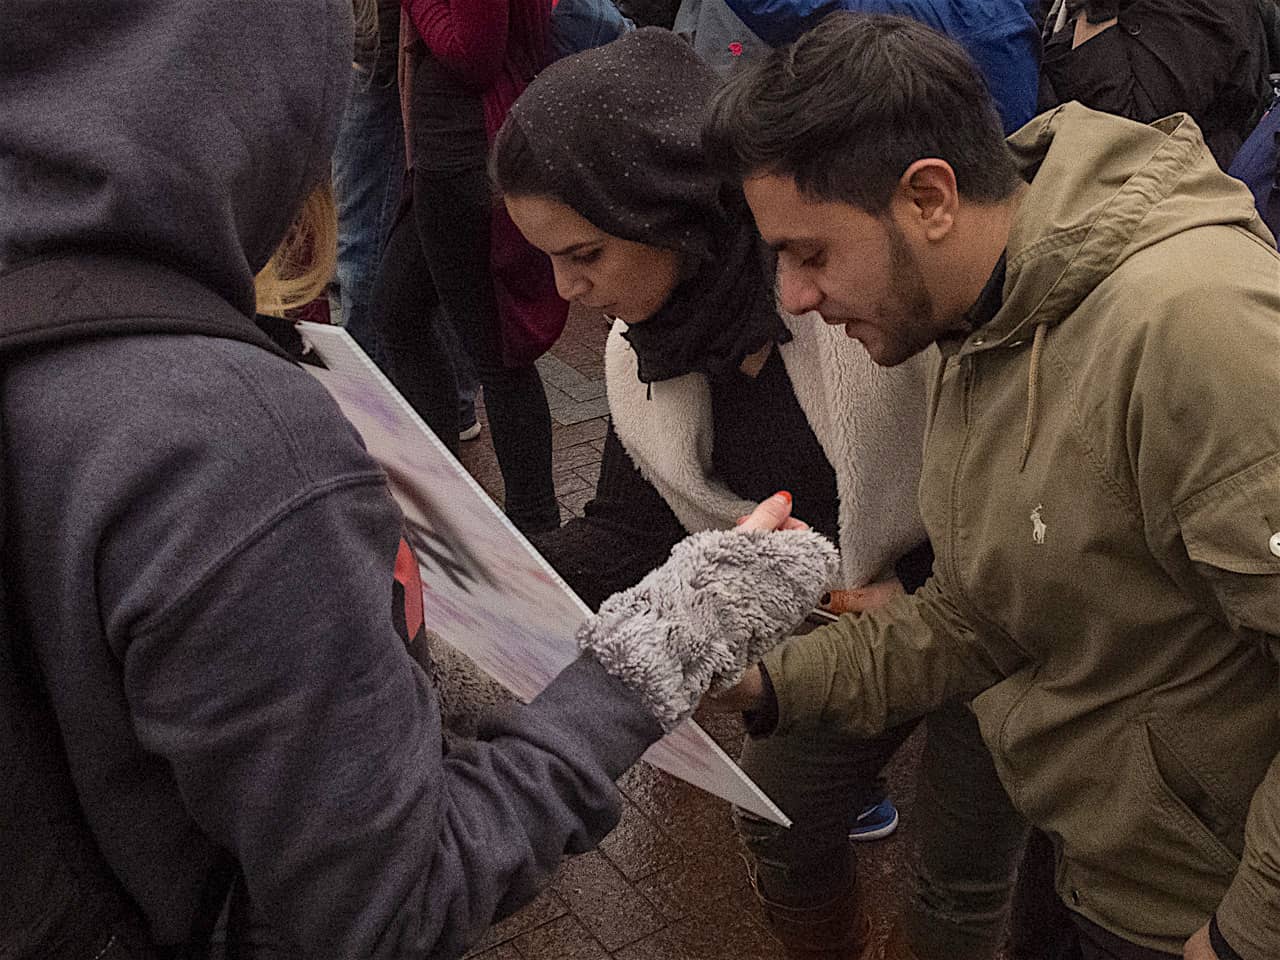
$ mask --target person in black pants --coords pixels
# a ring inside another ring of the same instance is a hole
[[[412,204],[392,230],[374,293],[375,318],[392,380],[436,434],[456,453],[458,448],[456,378],[438,325],[446,319],[454,324],[482,385],[493,443],[505,485],[505,513],[524,532],[544,531],[560,525],[552,478],[551,420],[543,385],[533,361],[512,368],[503,362],[500,319],[491,266],[491,194],[486,171],[487,141],[482,100],[426,51],[413,79],[411,117],[414,146]]]

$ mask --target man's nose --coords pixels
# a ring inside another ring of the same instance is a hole
[[[823,299],[820,289],[803,271],[793,267],[779,266],[779,299],[784,310],[793,315],[803,314],[818,308]]]

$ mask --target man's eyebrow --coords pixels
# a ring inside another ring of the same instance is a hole
[[[563,256],[571,254],[583,248],[588,247],[600,242],[598,238],[586,240],[576,243],[557,251],[549,251],[547,255],[554,256]]]
[[[811,238],[799,237],[788,237],[768,244],[771,250],[777,253],[786,252],[798,247],[814,246],[818,241]]]

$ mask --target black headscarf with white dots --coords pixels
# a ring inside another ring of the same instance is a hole
[[[725,185],[708,167],[701,146],[701,124],[720,77],[680,38],[666,30],[645,27],[606,45],[557,61],[538,76],[513,106],[508,122],[518,123],[535,157],[552,172],[559,199],[603,231],[625,239],[679,251],[684,267],[680,284],[654,317],[630,327],[625,336],[637,354],[640,380],[650,383],[697,371],[715,379],[736,371],[745,358],[770,342],[785,343],[791,338],[775,307],[773,258],[760,239],[737,185]]]

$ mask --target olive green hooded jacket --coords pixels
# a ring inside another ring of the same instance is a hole
[[[1059,852],[1057,887],[1068,907],[1132,942],[1181,955],[1182,943],[1216,911],[1224,936],[1246,960],[1280,959],[1280,548],[1280,260],[1244,186],[1220,173],[1192,120],[1180,114],[1146,126],[1069,104],[1034,120],[1009,141],[1029,185],[1009,235],[1003,307],[992,320],[960,342],[946,344],[931,401],[920,493],[923,518],[937,554],[933,577],[921,591],[869,616],[851,617],[776,649],[765,659],[779,699],[779,734],[816,725],[867,735],[960,696],[969,697],[1014,805],[1053,838]]]

